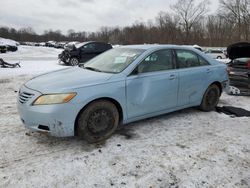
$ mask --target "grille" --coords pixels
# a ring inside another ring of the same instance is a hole
[[[20,94],[19,92],[19,102],[23,104],[29,101],[32,97],[33,96],[35,95],[30,93],[25,92],[21,92]]]

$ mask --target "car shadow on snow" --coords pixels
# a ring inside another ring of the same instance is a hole
[[[172,119],[173,118],[177,118],[185,116],[187,116],[192,113],[193,114],[202,113],[204,113],[200,111],[193,107],[194,108],[188,108],[173,112],[168,113],[145,119],[136,121],[134,122],[123,125],[121,125],[115,133],[117,135],[122,136],[127,140],[139,138],[140,137],[140,133],[141,132],[137,131],[140,127],[146,126],[146,124],[151,124],[149,125],[153,127],[152,128],[156,127],[151,125],[154,124],[158,124],[161,122]],[[166,125],[164,124],[164,126],[168,126]],[[156,128],[158,128],[157,126]]]
[[[143,128],[145,126],[149,126],[153,129],[158,129],[163,127],[161,126],[168,126],[160,122],[162,122],[174,118],[188,117],[191,114],[199,115],[201,113],[205,113],[200,111],[195,108],[188,108],[184,109],[174,112],[165,114],[150,118],[119,126],[117,130],[111,137],[109,141],[103,141],[98,143],[92,144],[87,143],[87,142],[80,138],[76,137],[58,138],[50,136],[46,134],[35,132],[28,130],[25,134],[30,140],[31,142],[43,147],[48,148],[52,151],[57,151],[74,148],[84,152],[91,152],[95,150],[99,150],[104,147],[108,144],[116,145],[118,148],[123,142],[127,142],[130,140],[137,140],[140,136],[140,128]],[[153,124],[157,124],[160,126],[153,126]],[[119,140],[119,143],[115,143],[117,140]],[[112,138],[117,137],[112,141]],[[116,138],[120,137],[119,139]]]

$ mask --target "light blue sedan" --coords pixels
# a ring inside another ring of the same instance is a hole
[[[29,128],[35,131],[45,132],[53,136],[62,137],[77,135],[85,139],[89,142],[97,142],[108,138],[115,131],[119,124],[124,124],[193,106],[199,106],[202,111],[210,111],[214,109],[218,102],[222,92],[228,85],[228,75],[225,65],[214,60],[207,56],[203,53],[191,47],[168,45],[132,45],[130,46],[125,46],[110,50],[89,61],[81,67],[70,68],[45,74],[34,78],[23,85],[20,89],[18,99],[18,109],[22,122]]]

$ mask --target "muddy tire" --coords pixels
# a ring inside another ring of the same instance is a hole
[[[76,58],[71,58],[69,62],[71,66],[77,66],[79,63],[78,59]]]
[[[92,103],[87,106],[79,115],[77,121],[77,128],[76,126],[77,135],[90,143],[94,143],[103,141],[110,137],[115,130],[117,129],[119,122],[119,115],[118,111],[116,107],[113,103],[104,100],[100,100]]]
[[[217,105],[219,101],[220,95],[220,90],[218,86],[216,85],[210,85],[206,91],[204,95],[200,106],[198,107],[203,111],[208,111],[206,112],[214,110]]]

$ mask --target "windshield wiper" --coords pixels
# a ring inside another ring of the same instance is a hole
[[[102,71],[96,68],[92,67],[86,67],[84,66],[83,68],[94,71],[98,72],[102,72]]]

